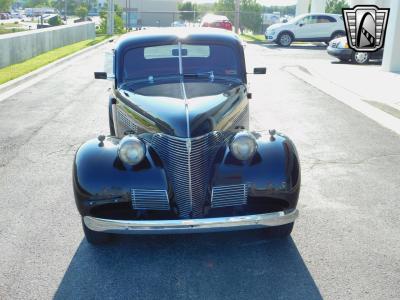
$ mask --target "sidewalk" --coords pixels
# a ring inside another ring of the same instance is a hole
[[[318,62],[312,65],[305,66],[310,73],[323,79],[327,80],[341,88],[343,88],[358,95],[363,100],[372,103],[381,103],[392,107],[400,111],[400,74],[382,71],[381,66],[379,65],[358,65],[328,62],[324,61],[325,65],[323,66]]]
[[[285,67],[286,70],[293,75],[355,109],[384,126],[400,134],[400,74],[381,71],[381,66],[376,64],[362,65],[347,64],[322,60],[314,60],[300,65]]]

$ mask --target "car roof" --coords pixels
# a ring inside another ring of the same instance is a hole
[[[210,28],[209,27],[205,28],[200,27],[194,28],[187,28],[172,27],[168,28],[162,28],[141,30],[126,34],[119,39],[114,50],[119,51],[128,48],[159,45],[164,44],[178,43],[179,41],[189,43],[203,42],[204,43],[218,43],[229,44],[232,46],[242,46],[240,38],[232,32],[226,30]]]
[[[343,16],[340,14],[324,13],[307,13],[309,14],[305,14],[305,16],[308,15],[323,15],[327,16],[338,17]]]

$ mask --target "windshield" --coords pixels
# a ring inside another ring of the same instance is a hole
[[[191,78],[202,77],[208,77],[211,79],[215,77],[226,77],[234,79],[241,79],[239,62],[237,58],[238,57],[233,48],[223,45],[179,44],[169,44],[147,47],[133,48],[126,52],[123,61],[123,71],[121,83],[130,82],[140,80],[147,80],[152,81],[158,78],[168,76],[190,76]]]

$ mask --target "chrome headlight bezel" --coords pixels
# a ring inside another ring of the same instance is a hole
[[[137,136],[133,135],[127,135],[121,139],[118,146],[118,157],[125,163],[131,165],[137,165],[142,161],[146,154],[146,146]]]
[[[229,145],[230,152],[234,155],[233,156],[239,160],[243,161],[247,161],[251,159],[257,151],[257,143],[256,139],[252,133],[246,131],[242,131],[237,133],[236,133],[234,137],[232,139]]]

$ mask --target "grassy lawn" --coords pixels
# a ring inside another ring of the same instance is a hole
[[[261,34],[255,34],[257,35],[249,34],[241,34],[240,36],[244,41],[249,42],[265,42],[265,36]]]
[[[11,65],[0,69],[0,85],[8,81],[24,75],[41,67],[57,60],[64,57],[69,55],[82,49],[96,44],[108,38],[109,36],[104,35],[102,36],[97,36],[95,39],[82,41],[77,43],[55,49],[52,50],[17,64]]]
[[[15,32],[23,31],[27,30],[24,26],[18,23],[0,23],[0,34],[14,33]]]

